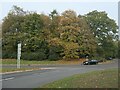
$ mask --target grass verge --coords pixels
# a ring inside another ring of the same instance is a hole
[[[12,72],[16,71],[20,72],[21,71],[27,71],[36,70],[40,70],[40,68],[19,68],[21,69],[17,68],[2,68],[2,70],[0,70],[0,73]]]
[[[68,61],[64,60],[52,61],[47,60],[41,61],[37,60],[39,61],[33,61],[25,60],[21,60],[21,64],[46,64],[44,65],[49,64],[79,64],[85,60],[86,59],[80,59],[78,60],[74,60]],[[2,59],[2,62],[0,64],[16,64],[17,62],[17,60],[15,59]]]
[[[65,78],[61,80],[55,81],[51,83],[45,85],[41,87],[42,88],[118,88],[118,69],[108,69],[110,70],[106,70],[96,71],[90,72],[83,74],[79,74],[71,76],[72,77]],[[34,90],[40,90],[40,89],[41,88],[38,88],[36,89]]]

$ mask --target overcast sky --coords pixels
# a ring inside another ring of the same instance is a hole
[[[4,0],[0,5],[2,7],[1,10],[1,15],[0,20],[1,20],[8,14],[9,10],[11,10],[13,5],[18,5],[16,6],[20,7],[24,9],[22,10],[35,11],[39,13],[43,13],[48,14],[54,9],[55,9],[60,13],[66,10],[71,9],[77,12],[77,14],[81,14],[82,15],[86,14],[91,11],[95,10],[102,11],[106,11],[107,14],[108,12],[108,16],[116,21],[117,24],[118,22],[118,4],[117,0],[116,0],[113,2],[114,1],[110,1],[104,2],[105,1],[99,2],[94,2],[94,0],[92,0],[88,2],[85,0],[85,2],[82,2],[77,0],[77,2],[63,2],[64,0],[61,2],[47,2],[49,1],[43,2],[30,0],[28,3],[28,1],[26,2],[17,0],[20,2],[16,2],[8,0]]]

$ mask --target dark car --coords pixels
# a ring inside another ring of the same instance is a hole
[[[114,58],[110,57],[105,58],[108,60],[112,60]]]
[[[83,65],[91,65],[98,64],[98,60],[87,60],[89,61],[85,61],[84,60]]]

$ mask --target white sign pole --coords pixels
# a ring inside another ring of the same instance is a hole
[[[20,68],[20,63],[21,51],[21,43],[18,44],[18,48],[17,59],[17,68]]]
[[[119,29],[118,30],[119,42],[120,40],[120,0],[118,3],[118,17],[119,15],[118,19],[118,23]]]

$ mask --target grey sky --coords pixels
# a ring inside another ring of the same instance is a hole
[[[35,11],[39,13],[43,13],[48,14],[54,9],[55,9],[60,13],[68,9],[71,9],[77,12],[77,14],[81,14],[82,15],[86,14],[91,11],[95,10],[102,11],[106,11],[107,14],[108,12],[108,16],[116,21],[117,24],[118,22],[118,2],[3,2],[1,5],[2,9],[1,9],[2,11],[0,19],[1,20],[7,15],[9,11],[12,7],[14,5],[16,5],[22,8],[26,11],[27,10],[31,11]]]

